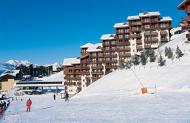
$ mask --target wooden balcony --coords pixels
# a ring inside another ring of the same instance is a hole
[[[185,10],[188,14],[190,11],[190,6],[186,6],[185,9]]]
[[[146,49],[150,49],[151,47],[151,45],[144,45],[145,50]]]
[[[150,27],[143,27],[143,30],[155,30],[159,29],[159,26],[154,26]]]
[[[116,57],[118,55],[114,52],[107,54],[105,52],[104,57]]]
[[[190,34],[186,34],[186,37],[189,38],[190,38]]]
[[[106,65],[106,68],[117,69],[119,67],[116,65]],[[109,71],[108,73],[110,73]]]
[[[162,31],[161,30],[160,35],[167,35],[168,34],[167,31]]]
[[[130,28],[131,32],[141,32],[141,28],[131,28],[131,30]]]
[[[102,71],[97,71],[99,72],[95,71],[97,72],[92,72],[92,74],[98,74],[103,75],[105,73]]]
[[[152,19],[144,20],[143,18],[142,22],[143,24],[154,23],[158,23],[159,21],[158,17],[157,19]]]
[[[119,54],[120,57],[131,57],[131,53],[125,53],[123,54]]]
[[[103,69],[103,66],[92,66],[92,69]],[[102,63],[103,63],[103,62],[102,61]]]
[[[144,35],[147,36],[157,36],[159,34],[156,32],[145,32]]]
[[[165,25],[163,26],[164,25],[160,26],[160,29],[170,29],[173,28],[169,25]]]
[[[185,22],[190,21],[190,16],[187,17],[182,19],[182,22]]]
[[[128,29],[124,29],[121,31],[116,30],[116,34],[126,34],[130,33],[130,30]]]
[[[136,40],[136,44],[142,44],[142,40]]]
[[[136,46],[136,49],[139,50],[143,50],[143,47],[141,46]]]
[[[131,51],[131,48],[129,47],[125,47],[123,48],[119,48],[116,50],[121,51]]]
[[[151,39],[146,39],[143,41],[148,42],[158,42],[158,39],[156,38],[149,38]]]
[[[118,42],[118,44],[116,45],[121,46],[126,46],[130,45],[130,42],[128,41],[124,41],[122,42]]]
[[[184,25],[186,26],[182,26],[182,30],[190,30],[190,25]]]
[[[141,38],[143,36],[140,34],[132,34],[131,33],[130,38]]]
[[[139,21],[140,22],[130,22],[129,25],[132,26],[141,25],[143,24]]]
[[[103,46],[110,46],[110,43],[104,43],[103,41]]]

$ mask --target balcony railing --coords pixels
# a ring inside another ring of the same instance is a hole
[[[142,23],[140,22],[131,22],[129,23],[131,26],[138,25],[142,25]]]
[[[144,45],[144,48],[148,49],[151,48],[151,45]]]
[[[169,25],[164,25],[160,26],[160,29],[168,29],[173,28]]]
[[[123,54],[119,54],[120,57],[131,57],[131,53],[125,53]]]
[[[140,32],[141,30],[141,28],[131,28],[131,31],[134,32]]]
[[[167,35],[168,34],[167,31],[161,31],[160,34],[163,35]]]
[[[159,22],[159,19],[150,19],[146,20],[142,20],[142,23],[146,24],[147,23],[155,23]]]
[[[144,35],[147,36],[157,36],[159,34],[156,32],[145,32]]]
[[[136,40],[137,45],[138,44],[142,44],[142,40]]]
[[[124,48],[119,48],[116,50],[121,51],[130,51],[132,49],[129,47],[122,47]]]
[[[166,38],[161,38],[161,41],[164,42],[168,42],[168,39]]]
[[[189,38],[190,38],[190,34],[186,34],[186,37]]]
[[[151,39],[146,39],[143,41],[148,42],[158,42],[158,39],[156,38],[149,38]]]
[[[141,46],[136,46],[137,51],[138,50],[142,50],[144,48]]]
[[[182,30],[190,30],[190,25],[184,25],[183,27],[182,25]]]
[[[118,46],[122,46],[125,45],[123,46],[130,45],[130,42],[128,41],[124,41],[122,42],[118,42]]]
[[[143,36],[140,34],[131,34],[130,37],[133,38],[141,38]]]
[[[185,11],[188,12],[190,12],[190,6],[186,6],[188,7],[185,7]]]

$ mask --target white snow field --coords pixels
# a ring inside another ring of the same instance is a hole
[[[160,52],[167,46],[176,49],[177,44],[185,54],[180,60],[175,59],[174,62],[168,59],[165,67],[158,67],[157,63],[150,63],[144,67],[140,65],[128,70],[118,70],[106,76],[90,85],[87,89],[72,98],[67,102],[60,98],[55,101],[53,99],[53,95],[29,96],[33,100],[32,111],[27,114],[25,107],[25,103],[28,96],[24,96],[22,101],[13,101],[5,113],[4,117],[0,118],[2,123],[190,123],[190,75],[189,77],[190,69],[190,44],[184,43],[185,37],[185,33],[173,37],[174,40],[160,48]],[[141,85],[138,81],[142,81],[143,85],[148,88],[149,93],[142,95],[140,92]],[[138,80],[135,75],[135,73],[138,77]]]
[[[35,78],[34,80],[48,81],[64,81],[64,76],[63,71],[56,73],[51,75],[47,77],[39,78]]]

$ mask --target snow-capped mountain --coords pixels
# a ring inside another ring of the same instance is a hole
[[[21,66],[19,65],[30,66],[32,63],[26,60],[21,61],[23,60],[20,61],[18,60],[10,60],[5,63],[7,63],[12,65],[16,67]]]
[[[0,74],[1,74],[6,71],[10,70],[14,70],[15,68],[15,66],[7,63],[1,63],[0,61]]]

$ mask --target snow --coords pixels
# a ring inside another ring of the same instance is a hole
[[[10,70],[12,71],[7,71],[0,75],[0,77],[4,76],[5,75],[10,75],[16,77],[16,75],[21,71],[19,70]]]
[[[120,28],[129,27],[128,22],[123,22],[121,23],[116,23],[114,26],[114,28]]]
[[[160,12],[145,12],[143,13],[139,13],[140,18],[141,17],[152,16],[160,16]]]
[[[172,18],[170,17],[162,17],[161,21],[160,19],[161,22],[166,21],[172,21]]]
[[[30,66],[31,64],[29,61],[25,60],[20,60],[22,61],[16,60],[11,60],[7,61],[7,63],[12,65],[16,67],[22,65],[26,66]]]
[[[159,50],[162,54],[165,47],[171,47],[174,51],[178,45],[185,54],[180,60],[176,59],[173,61],[167,58],[166,66],[158,67],[157,63],[148,63],[145,67],[141,65],[133,67],[127,70],[118,70],[107,75],[92,84],[85,90],[74,97],[67,103],[58,96],[56,101],[53,100],[53,94],[39,96],[24,96],[22,101],[13,101],[0,122],[9,123],[80,123],[162,123],[186,123],[190,122],[190,80],[189,76],[190,70],[190,44],[183,43],[185,42],[185,33],[172,36],[173,40],[160,48]],[[29,97],[33,100],[32,111],[29,113],[26,112],[25,101]],[[144,95],[140,94],[141,85],[139,81],[143,83],[144,87],[148,88],[149,93]]]
[[[114,40],[115,38],[115,34],[105,34],[103,35],[102,35],[100,39],[103,40]]]
[[[80,47],[83,48],[87,48],[91,46],[93,46],[93,44],[92,43],[88,43]]]
[[[101,50],[102,44],[103,43],[99,43],[95,44],[91,46],[87,49],[87,52],[98,52],[103,50]]]
[[[63,66],[68,66],[74,64],[79,64],[80,63],[80,59],[76,58],[65,58],[63,62]]]
[[[64,76],[63,71],[56,73],[51,75],[47,77],[40,78],[36,78],[35,80],[46,81],[64,81]]]
[[[128,16],[128,18],[126,19],[131,20],[139,20],[141,18],[137,15],[135,16]]]
[[[154,16],[160,16],[160,12],[146,12],[142,13],[139,13],[139,15],[133,16],[128,16],[128,18],[126,19],[131,20],[136,20],[140,19],[140,17]]]
[[[176,33],[174,32],[181,31],[182,30],[181,26],[179,26],[170,30],[171,34],[174,35]]]

